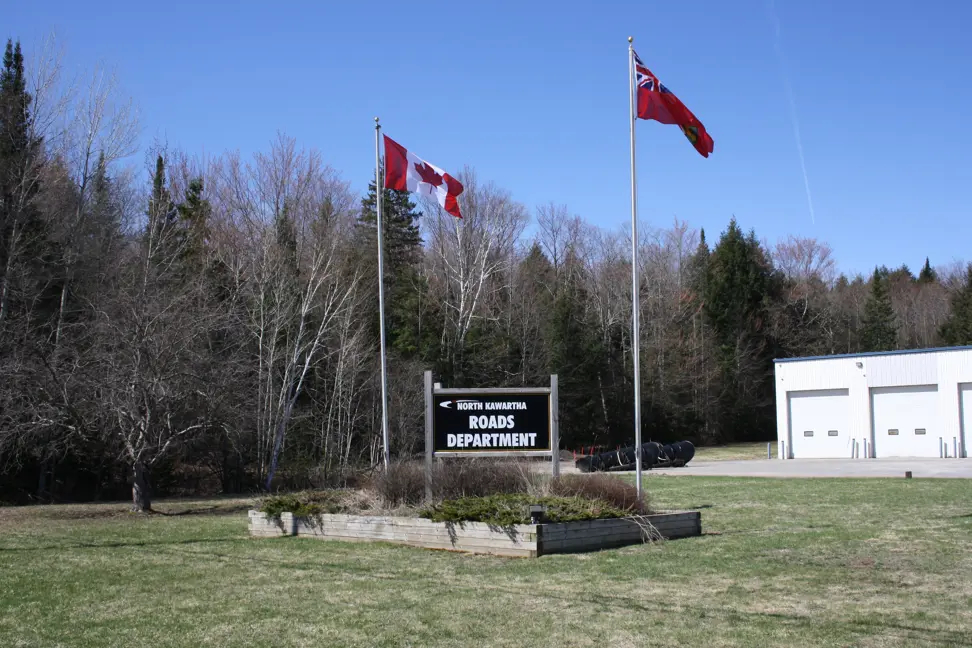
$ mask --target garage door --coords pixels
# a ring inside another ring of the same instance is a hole
[[[960,385],[960,414],[962,418],[962,438],[964,441],[964,456],[968,457],[968,445],[972,436],[972,383]]]
[[[939,457],[942,430],[939,419],[940,408],[937,387],[933,385],[883,388],[872,388],[871,396],[874,447],[875,457]]]
[[[822,390],[788,393],[788,404],[790,419],[790,445],[793,458],[851,458],[852,448],[849,425],[850,417],[848,389],[840,390]]]

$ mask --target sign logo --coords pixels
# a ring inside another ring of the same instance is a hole
[[[469,407],[465,407],[461,404],[472,403],[478,403],[479,401],[472,399],[460,399],[458,400],[451,400],[440,402],[438,406],[449,409],[452,408],[453,404],[456,404],[457,409],[470,409]]]

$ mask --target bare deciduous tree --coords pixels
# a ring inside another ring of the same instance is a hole
[[[830,287],[836,277],[836,265],[832,255],[832,250],[830,246],[813,238],[799,237],[790,235],[784,240],[777,243],[772,254],[774,265],[788,278],[795,282],[804,284],[813,280],[817,280]]]
[[[323,355],[336,351],[327,344],[337,325],[339,316],[350,306],[358,284],[358,271],[348,268],[352,222],[352,197],[345,184],[337,180],[334,172],[322,164],[318,153],[298,150],[293,139],[278,137],[268,155],[257,154],[253,163],[245,165],[231,157],[223,171],[223,205],[242,226],[253,243],[245,252],[246,283],[250,288],[250,325],[256,348],[257,378],[257,445],[259,453],[259,473],[268,489],[272,482],[296,401],[304,391],[308,377]]]
[[[96,69],[87,86],[72,102],[70,109],[71,116],[61,139],[61,150],[57,152],[65,165],[74,185],[75,208],[67,212],[57,226],[62,249],[60,299],[54,338],[54,347],[59,348],[68,308],[68,296],[71,292],[79,259],[85,256],[84,246],[91,240],[90,231],[103,223],[90,223],[92,214],[89,209],[92,180],[97,173],[105,173],[117,161],[134,153],[138,131],[137,115],[131,99],[125,100],[120,95],[116,76],[112,73]]]
[[[425,201],[426,227],[429,237],[429,283],[438,293],[445,319],[443,350],[454,368],[461,372],[463,353],[468,334],[476,320],[495,319],[496,315],[487,311],[485,305],[493,300],[501,288],[500,279],[508,280],[517,242],[526,226],[527,216],[525,208],[506,192],[490,184],[480,186],[473,172],[467,169],[459,178],[466,189],[459,199],[464,219],[456,219],[442,210],[437,203]]]
[[[566,205],[558,205],[554,203],[548,203],[537,208],[538,241],[557,273],[559,274],[570,249],[574,249],[578,246],[583,228],[583,223],[580,217],[576,215],[571,215]]]

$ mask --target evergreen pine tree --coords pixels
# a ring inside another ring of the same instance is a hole
[[[576,281],[568,281],[561,289],[553,303],[548,322],[548,338],[550,346],[550,372],[558,375],[560,398],[560,436],[562,447],[569,448],[603,438],[604,424],[600,398],[601,394],[600,381],[604,373],[606,354],[587,313],[587,294]],[[616,441],[621,442],[628,440],[629,433],[626,429]]]
[[[898,327],[893,309],[888,286],[889,274],[886,269],[876,268],[871,281],[871,292],[865,305],[860,334],[861,344],[861,350],[865,352],[887,351],[894,350],[897,346],[897,331]]]
[[[204,187],[202,177],[191,180],[186,190],[184,200],[177,208],[177,212],[182,225],[184,241],[182,248],[182,258],[187,267],[186,270],[191,273],[204,271],[206,265],[205,252],[209,237],[209,218],[212,210],[209,201],[203,197]]]
[[[300,270],[297,253],[297,234],[295,222],[291,214],[291,209],[289,201],[284,201],[282,208],[275,218],[275,241],[281,260],[279,271],[287,284],[287,289],[285,293],[286,298],[295,304],[299,301],[300,291],[298,284],[300,276]]]
[[[938,278],[937,274],[934,269],[930,266],[929,258],[927,256],[925,263],[918,277],[918,284],[928,284],[936,282]]]
[[[684,405],[690,412],[679,414],[683,420],[681,438],[689,437],[702,442],[710,441],[711,428],[709,424],[715,399],[714,374],[716,359],[712,353],[712,332],[704,311],[705,298],[709,283],[711,254],[703,227],[700,231],[700,239],[696,250],[690,259],[688,279],[690,301],[686,304],[684,321],[680,322],[681,331],[678,338],[690,341],[685,346],[685,355],[680,359],[681,367],[676,376],[684,375],[689,386],[686,391],[690,394],[690,402]]]
[[[105,278],[117,272],[118,252],[125,239],[123,228],[123,207],[117,193],[115,181],[109,174],[104,155],[100,155],[94,167],[89,184],[89,198],[84,204],[85,217],[78,228],[81,252],[73,270],[72,292],[78,291],[78,302],[75,307],[82,312],[88,309],[87,303],[92,301],[91,296],[103,294]],[[86,292],[90,297],[81,297]]]
[[[36,152],[39,142],[31,141],[31,109],[32,98],[26,89],[26,78],[24,68],[24,61],[19,41],[15,44],[8,39],[3,62],[3,69],[0,73],[0,127],[4,136],[0,141],[0,161],[4,163],[5,180],[9,181],[11,173],[17,173],[19,169],[6,167],[14,163],[27,161],[31,153]]]
[[[690,286],[700,301],[701,300],[708,282],[710,256],[711,252],[707,243],[704,228],[700,230],[700,241],[695,253],[690,259],[689,268],[689,274]]]
[[[421,215],[408,192],[382,188],[382,225],[383,223],[385,310],[387,345],[405,357],[433,360],[436,352],[441,318],[435,316],[432,300],[428,298],[428,287],[418,268],[421,258],[421,237],[419,227]],[[377,194],[375,182],[370,182],[368,194],[363,198],[358,224],[359,249],[367,264],[372,264],[377,274]],[[377,338],[378,324],[377,302],[374,311],[374,331]]]
[[[715,330],[721,345],[731,346],[739,333],[760,324],[764,316],[773,281],[773,274],[767,257],[753,233],[745,236],[733,218],[710,257],[707,281],[706,300],[706,313]]]
[[[555,270],[549,260],[544,253],[539,243],[535,241],[531,247],[530,251],[521,263],[521,274],[528,278],[535,288],[544,287],[546,293],[553,286],[555,277]]]
[[[555,270],[536,240],[527,255],[520,261],[514,275],[514,300],[506,311],[512,320],[507,335],[503,352],[506,359],[502,364],[497,363],[499,372],[515,378],[511,381],[507,377],[506,381],[521,386],[541,384],[550,373],[549,358],[550,349],[547,342],[548,318],[552,311]]]
[[[895,283],[899,282],[904,283],[914,282],[916,279],[907,264],[902,264],[899,268],[885,273],[885,278]]]
[[[100,216],[110,211],[109,207],[110,203],[110,189],[111,181],[107,169],[104,154],[100,152],[91,181],[91,196],[90,207],[92,215],[96,220]]]
[[[416,210],[416,205],[411,199],[409,192],[383,189],[382,220],[384,228],[383,241],[385,248],[385,274],[392,277],[405,267],[413,266],[419,261],[421,241],[419,223],[422,213]],[[367,233],[369,238],[376,238],[376,224],[377,220],[376,205],[376,188],[374,182],[370,182],[368,193],[363,199],[358,225],[360,229]]]
[[[964,286],[954,293],[951,299],[951,313],[941,329],[941,335],[944,343],[951,346],[959,346],[972,345],[972,264],[968,265]]]
[[[99,256],[108,254],[112,245],[115,243],[121,232],[122,218],[121,209],[114,195],[113,181],[108,172],[103,152],[99,157],[91,182],[91,199],[87,208],[90,216],[92,236]]]
[[[752,232],[745,236],[733,218],[710,256],[705,282],[704,313],[713,333],[721,369],[720,417],[718,435],[724,440],[761,440],[773,434],[774,402],[773,360],[776,342],[770,335],[768,306],[778,291],[777,280],[767,255]]]
[[[3,68],[0,72],[0,321],[5,319],[18,292],[27,300],[33,301],[32,311],[39,319],[46,319],[53,283],[57,281],[52,272],[53,261],[58,255],[51,247],[45,223],[39,218],[34,199],[39,191],[40,140],[32,134],[32,98],[27,90],[24,60],[19,42],[8,40],[3,59]],[[31,285],[15,286],[16,265],[28,266],[23,274]],[[45,293],[27,295],[27,291]]]
[[[177,211],[166,186],[165,161],[161,153],[157,156],[155,172],[152,177],[152,192],[150,196],[147,211],[148,222],[146,232],[149,253],[156,261],[165,260],[171,260],[178,251],[180,242],[174,227],[177,217]]]

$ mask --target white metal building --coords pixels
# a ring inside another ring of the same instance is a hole
[[[972,434],[972,347],[948,348],[775,360],[775,371],[779,458],[967,457],[966,442]]]

